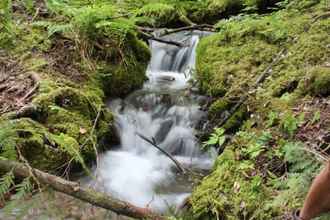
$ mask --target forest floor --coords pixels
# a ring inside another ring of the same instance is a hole
[[[329,0],[267,1],[230,1],[218,0],[188,1],[164,0],[156,3],[152,1],[95,1],[79,0],[73,1],[51,0],[24,1],[12,0],[0,4],[0,158],[29,162],[31,166],[52,173],[65,176],[84,169],[95,162],[95,142],[100,152],[118,141],[113,131],[113,115],[104,103],[108,97],[122,97],[141,87],[146,78],[145,73],[150,56],[145,37],[141,32],[141,27],[154,29],[180,27],[195,24],[210,24],[217,32],[200,41],[197,50],[197,67],[195,77],[201,92],[212,100],[208,106],[210,122],[206,132],[201,135],[201,142],[219,149],[220,154],[211,172],[194,190],[189,202],[189,207],[183,214],[169,219],[230,219],[290,219],[292,211],[300,208],[312,179],[319,171],[330,154],[330,37]],[[9,173],[0,173],[0,206],[7,204],[0,212],[0,218],[45,219],[117,219],[114,214],[59,193],[48,191],[31,196],[34,181],[14,179]],[[246,100],[221,127],[217,127],[244,95]],[[259,76],[269,68],[265,80],[256,87],[255,83]],[[20,112],[23,107],[35,106],[31,112]],[[278,62],[274,62],[281,50],[285,50]],[[20,201],[24,201],[19,211],[15,207]],[[23,195],[22,199],[14,199],[18,195]]]

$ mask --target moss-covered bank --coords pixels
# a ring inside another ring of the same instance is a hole
[[[250,15],[233,17],[218,23],[218,33],[201,40],[197,50],[197,76],[202,90],[215,100],[210,107],[209,117],[214,121],[220,120],[243,95],[250,94],[243,106],[248,110],[249,119],[231,117],[241,126],[232,131],[230,121],[225,124],[226,132],[234,135],[224,151],[217,160],[213,170],[194,191],[191,200],[191,214],[189,218],[198,219],[289,219],[292,211],[296,208],[300,208],[312,179],[317,173],[322,165],[317,155],[329,145],[325,135],[320,136],[322,144],[318,144],[313,133],[316,131],[327,134],[330,130],[329,109],[325,103],[329,101],[329,84],[330,74],[329,69],[330,19],[318,17],[330,9],[326,1],[292,1],[285,9],[265,15]],[[257,78],[271,65],[271,70],[267,78],[256,90],[254,86]],[[274,60],[283,48],[285,52],[278,63],[272,65]]]
[[[123,96],[136,89],[140,88],[145,80],[145,71],[150,57],[150,53],[146,43],[137,38],[138,34],[134,22],[120,16],[120,9],[109,3],[82,4],[50,1],[45,4],[38,5],[40,11],[35,14],[36,7],[31,7],[20,1],[9,2],[3,4],[1,10],[3,32],[0,37],[1,41],[1,58],[19,63],[21,68],[11,68],[1,69],[2,74],[7,74],[5,81],[1,81],[2,89],[9,90],[15,85],[2,83],[11,82],[6,78],[25,77],[24,73],[37,75],[38,81],[33,83],[38,87],[23,103],[14,107],[5,108],[0,121],[0,156],[15,159],[26,158],[33,167],[52,172],[58,172],[64,170],[68,164],[78,164],[85,166],[87,162],[95,161],[95,149],[101,150],[108,147],[115,140],[112,128],[113,117],[111,113],[104,105],[105,98],[109,96]],[[17,111],[20,107],[33,105],[35,110],[17,117],[12,117],[12,112]],[[25,95],[17,93],[16,100]]]

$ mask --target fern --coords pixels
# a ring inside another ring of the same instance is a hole
[[[4,0],[0,1],[0,47],[4,47],[3,48],[12,46],[14,39],[15,36],[14,29],[12,21],[12,1],[10,0]]]
[[[5,22],[8,22],[12,20],[12,0],[2,0],[0,3],[0,14],[3,18],[4,17]]]
[[[11,171],[7,173],[0,178],[0,199],[3,200],[5,199],[5,194],[9,192],[11,186],[14,185],[14,176],[12,171]]]
[[[31,182],[31,177],[27,177],[29,178],[26,178],[20,183],[16,185],[15,186],[16,190],[15,199],[20,199],[26,197],[26,195],[30,193],[32,191],[33,187],[33,186]]]
[[[226,138],[225,134],[225,130],[222,128],[215,128],[213,133],[211,135],[208,141],[203,142],[203,148],[204,148],[216,145],[218,146],[222,146],[225,142]]]
[[[83,158],[79,151],[80,149],[79,145],[75,139],[62,133],[59,135],[54,135],[53,137],[56,142],[60,147],[62,151],[66,152],[71,158],[74,161],[81,165],[88,174],[90,174],[90,172],[88,168],[85,163]]]
[[[47,21],[37,21],[39,22],[34,22],[32,25],[36,27],[39,27],[46,28],[48,32],[48,37],[50,37],[57,33],[60,34],[71,33],[73,29],[72,26],[72,24],[68,23],[58,23]]]
[[[76,15],[77,9],[69,5],[67,1],[63,0],[45,0],[48,10],[55,14],[62,15],[69,17],[72,17],[75,13]]]

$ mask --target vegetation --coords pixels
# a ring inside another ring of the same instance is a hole
[[[289,216],[291,211],[301,207],[310,182],[322,166],[322,145],[311,147],[310,142],[316,141],[310,136],[314,127],[311,123],[314,117],[320,118],[320,111],[327,115],[328,110],[319,110],[316,116],[311,113],[311,109],[320,109],[322,105],[315,104],[316,100],[328,100],[328,79],[330,75],[327,64],[330,52],[326,46],[329,42],[329,19],[314,19],[326,11],[329,6],[323,1],[293,1],[286,5],[285,9],[265,15],[240,15],[217,23],[219,32],[202,40],[198,47],[197,72],[200,85],[203,91],[213,97],[214,101],[210,108],[209,117],[213,120],[222,117],[230,111],[243,93],[251,93],[244,105],[248,110],[249,120],[235,118],[235,122],[239,121],[240,127],[234,130],[234,136],[218,159],[211,174],[202,181],[201,185],[196,188],[191,199],[193,219],[262,219],[285,218]],[[255,81],[269,65],[272,70],[264,83],[254,90]],[[318,129],[327,132],[330,128],[329,123],[317,121]],[[279,63],[273,63],[276,57],[282,49],[286,51]],[[213,143],[216,137],[221,138],[216,130],[207,143]],[[227,128],[225,123],[226,133],[233,134],[233,130]],[[296,9],[304,9],[304,13]]]
[[[141,28],[170,28],[198,24],[213,24],[217,32],[201,40],[197,49],[196,78],[202,93],[210,97],[211,102],[207,109],[211,123],[207,133],[211,137],[204,142],[203,148],[212,146],[221,147],[221,153],[217,159],[212,171],[194,190],[190,199],[191,208],[181,216],[171,217],[171,219],[260,219],[287,218],[294,209],[300,208],[312,179],[317,174],[329,153],[330,114],[329,110],[330,78],[329,60],[330,54],[330,19],[325,15],[330,7],[327,0],[271,0],[125,0],[121,1],[109,0],[55,0],[35,1],[5,0],[0,2],[0,90],[4,95],[0,95],[0,159],[16,160],[54,174],[68,174],[68,170],[78,171],[85,170],[96,160],[95,150],[104,150],[117,140],[112,130],[113,115],[104,105],[106,97],[122,97],[141,87],[146,78],[145,73],[150,57],[150,52],[141,32]],[[39,186],[32,176],[24,179],[16,179],[11,171],[0,175],[0,207],[13,194],[18,198],[26,197]],[[249,97],[220,128],[218,124],[235,106],[246,93]],[[266,79],[259,85],[254,84],[263,72],[269,69]],[[279,62],[274,62],[280,53]],[[21,112],[27,105],[29,110]]]

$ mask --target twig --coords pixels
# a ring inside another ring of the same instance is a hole
[[[142,139],[150,144],[156,148],[164,154],[170,159],[172,160],[180,172],[185,173],[186,173],[186,169],[181,165],[179,161],[178,161],[169,153],[165,150],[161,148],[156,144],[154,139],[152,140],[149,139],[143,135],[137,132],[136,131],[136,135],[137,135]]]
[[[17,145],[17,149],[16,147],[18,153],[19,159],[22,160],[22,161],[27,168],[28,168],[30,175],[36,183],[38,187],[38,190],[39,192],[43,191],[41,189],[41,185],[40,183],[33,172],[33,168],[30,165],[28,161],[23,155],[20,149],[20,147],[21,146]]]
[[[96,145],[93,139],[93,135],[97,125],[99,118],[101,114],[100,114],[102,110],[102,106],[100,106],[95,119],[93,125],[92,129],[91,129],[89,137],[85,140],[85,142],[79,147],[82,148],[86,145],[88,141],[91,141],[96,155],[96,167],[98,167],[99,157]]]
[[[327,12],[318,16],[313,19],[312,24],[316,22],[321,19],[325,19],[329,17],[330,17],[330,12]]]
[[[92,137],[96,128],[96,126],[98,122],[102,108],[101,106],[100,106],[96,117],[91,131],[90,134],[90,138],[93,144],[93,146],[96,156],[96,167],[98,167],[99,159],[99,157],[96,145],[94,139],[93,141],[93,137]]]
[[[166,40],[161,38],[156,37],[148,33],[142,32],[144,31],[139,31],[139,32],[142,36],[144,38],[150,40],[152,40],[167,44],[173,45],[179,47],[184,47],[184,44],[183,44],[179,42],[170,40]]]
[[[162,33],[158,36],[161,37],[175,33],[183,31],[194,30],[203,30],[207,31],[214,32],[216,31],[214,27],[211,25],[206,24],[203,24],[199,25],[195,25],[189,26],[173,29],[164,29]]]
[[[21,103],[22,103],[28,98],[39,88],[40,84],[40,77],[35,73],[31,73],[31,76],[30,76],[32,80],[33,80],[35,85],[34,86],[34,87],[27,92],[19,101]]]

